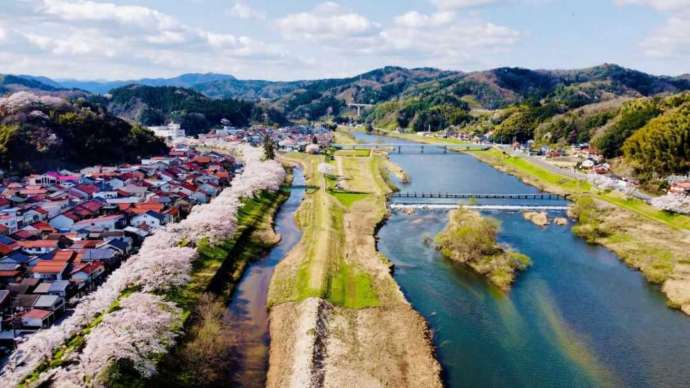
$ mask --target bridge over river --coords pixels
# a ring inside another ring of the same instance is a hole
[[[468,193],[416,192],[399,192],[391,194],[391,198],[395,199],[390,205],[391,209],[452,209],[460,206],[480,210],[524,211],[528,210],[551,211],[561,211],[568,209],[568,203],[561,203],[567,200],[567,196],[548,193],[527,193],[509,194],[487,193]],[[518,201],[516,202],[497,202],[478,204],[479,203],[461,204],[450,201],[437,201],[438,199],[457,200],[461,199],[480,200],[480,199]]]
[[[411,192],[398,192],[391,195],[392,198],[418,199],[495,199],[520,200],[567,200],[568,197],[563,195],[547,193],[521,194],[494,194],[472,193],[439,193],[429,192],[425,193]]]
[[[332,144],[336,149],[345,150],[355,150],[359,149],[378,150],[384,150],[395,153],[430,153],[448,153],[448,151],[458,151],[487,150],[491,148],[491,145],[470,143],[462,144],[432,144],[410,143],[360,143],[356,144]]]

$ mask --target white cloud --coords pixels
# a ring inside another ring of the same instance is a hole
[[[621,6],[630,5],[634,5],[647,6],[662,11],[690,11],[690,0],[615,0],[616,4]]]
[[[177,23],[175,19],[156,10],[141,6],[118,5],[113,3],[103,3],[86,0],[67,1],[63,0],[43,0],[39,8],[40,12],[69,21],[91,21],[98,22],[111,21],[119,23],[123,25],[136,25],[141,27],[166,28],[173,28]]]
[[[662,58],[675,58],[690,59],[690,0],[614,0],[618,6],[635,5],[649,7],[669,15],[662,26],[655,30],[647,37],[640,44],[645,54],[651,57]]]
[[[233,7],[229,11],[230,15],[242,19],[253,19],[264,20],[266,17],[265,13],[262,12],[253,8],[243,0],[239,0],[234,3]]]
[[[503,0],[431,0],[433,4],[437,7],[442,10],[455,10],[463,8],[467,8],[481,6],[499,2]]]
[[[8,35],[6,31],[2,25],[0,25],[0,43],[4,41],[7,37],[7,35]]]
[[[452,12],[439,12],[429,15],[417,12],[418,11],[410,11],[395,18],[395,24],[400,27],[417,28],[427,26],[434,26],[445,25],[452,22],[456,15]]]
[[[487,55],[507,50],[519,40],[520,33],[508,27],[502,26],[489,22],[477,20],[457,20],[448,26],[444,24],[435,27],[428,25],[421,25],[414,28],[397,26],[383,31],[382,36],[384,41],[383,50],[388,50],[393,53],[397,52],[401,55],[433,59],[447,65],[462,63],[472,56],[479,55]]]
[[[669,18],[661,28],[657,30],[644,40],[641,45],[647,55],[654,57],[668,58],[675,57],[684,57],[690,59],[690,17],[686,16],[673,16]]]
[[[351,37],[361,37],[373,34],[378,30],[379,26],[360,14],[348,10],[333,2],[326,2],[319,5],[311,11],[290,14],[280,19],[276,22],[278,27],[286,38],[294,40],[297,39],[304,39],[320,41],[324,41],[340,39]]]

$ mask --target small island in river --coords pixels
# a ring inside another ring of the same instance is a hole
[[[497,235],[500,225],[498,220],[481,216],[478,212],[463,208],[450,212],[449,222],[445,229],[436,236],[435,245],[442,255],[452,260],[467,265],[475,271],[487,277],[494,284],[505,291],[509,290],[515,278],[517,272],[524,270],[531,265],[531,260],[527,256],[509,249],[497,243]]]

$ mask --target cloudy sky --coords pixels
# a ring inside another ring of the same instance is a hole
[[[578,68],[609,62],[658,74],[676,75],[690,72],[690,0],[351,0],[347,1],[191,0],[3,0],[0,12],[0,72],[44,75],[57,78],[100,79],[130,79],[154,76],[172,76],[187,72],[220,72],[246,79],[288,80],[348,76],[386,65],[413,67],[429,66],[455,70],[471,71],[503,66],[519,66],[531,68]]]

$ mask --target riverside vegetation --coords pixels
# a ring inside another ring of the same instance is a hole
[[[498,244],[496,240],[500,225],[497,219],[482,217],[478,212],[463,208],[459,208],[450,212],[448,226],[435,237],[435,245],[442,255],[454,261],[467,265],[475,271],[485,276],[494,284],[505,291],[509,290],[516,277],[516,273],[525,269],[531,265],[529,257]]]

